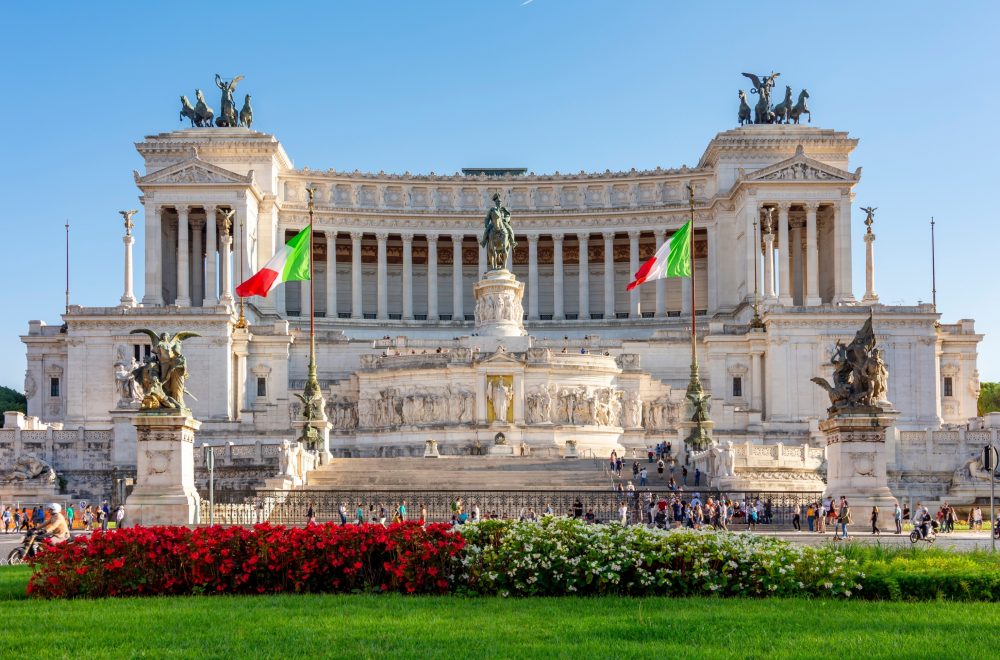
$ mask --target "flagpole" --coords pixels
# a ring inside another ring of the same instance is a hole
[[[239,259],[239,281],[244,282],[244,272],[243,267],[244,263],[245,225],[242,215],[239,221],[239,238],[240,246],[238,261]],[[245,317],[245,303],[243,295],[239,296],[239,317],[234,326],[235,328],[244,329],[248,328],[248,323]]]
[[[303,404],[303,418],[305,422],[299,441],[304,443],[308,449],[319,449],[320,439],[319,433],[311,422],[318,420],[325,420],[322,395],[317,373],[315,354],[315,323],[314,304],[315,300],[313,246],[314,200],[315,189],[311,185],[306,187],[308,198],[309,224],[309,282],[310,298],[309,302],[310,320],[310,349],[307,379],[301,397]]]
[[[693,185],[688,184],[690,218],[689,225],[689,258],[691,285],[691,357],[690,378],[686,393],[686,397],[690,405],[692,413],[690,419],[692,423],[689,433],[685,441],[688,446],[687,451],[704,449],[711,440],[710,431],[712,424],[709,418],[709,397],[705,395],[700,380],[697,356],[696,285],[694,241],[695,215],[694,210],[694,194]]]
[[[692,369],[696,368],[697,363],[696,348],[696,337],[697,333],[696,324],[696,287],[694,255],[694,226],[695,222],[694,207],[694,193],[692,185],[688,184],[690,215],[689,242],[689,256],[691,276],[691,341]]]
[[[936,270],[935,247],[935,223],[933,215],[930,220],[931,234],[932,260],[932,302],[933,310],[936,314]]]
[[[66,283],[65,292],[65,312],[68,313],[68,309],[70,302],[70,249],[69,224],[67,218],[65,226],[65,259],[66,263],[65,274]]]

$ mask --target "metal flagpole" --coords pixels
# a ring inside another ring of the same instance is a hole
[[[244,260],[245,228],[244,219],[241,215],[239,223],[239,238],[240,244],[239,259],[239,281],[244,282],[244,275],[243,266]],[[244,329],[248,327],[248,323],[245,317],[245,300],[243,296],[239,296],[239,317],[234,326],[236,328]]]
[[[696,287],[696,280],[694,254],[694,227],[695,223],[693,186],[689,183],[687,187],[689,195],[690,222],[689,231],[689,255],[691,286],[691,361],[690,378],[686,393],[686,397],[694,410],[691,419],[694,423],[685,441],[688,446],[698,450],[703,449],[710,439],[705,424],[708,420],[708,410],[706,398],[700,380],[697,358]]]
[[[322,395],[318,379],[315,356],[315,323],[314,304],[315,300],[313,244],[314,204],[315,189],[311,186],[307,186],[309,221],[309,282],[310,298],[309,302],[310,316],[310,351],[307,380],[301,398],[303,405],[303,417],[306,423],[303,427],[299,441],[304,443],[309,449],[316,449],[319,442],[319,434],[311,421],[324,419],[322,408]]]
[[[930,222],[931,229],[932,249],[932,304],[935,313],[937,311],[936,306],[936,269],[935,246],[935,223],[933,215]]]
[[[65,292],[65,311],[67,314],[70,301],[70,256],[69,251],[70,247],[69,238],[69,224],[67,218],[65,226],[65,277],[66,281]]]

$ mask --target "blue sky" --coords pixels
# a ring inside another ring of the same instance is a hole
[[[751,3],[614,2],[493,0],[489,2],[187,3],[60,3],[8,5],[0,32],[0,82],[5,93],[0,122],[6,131],[0,178],[8,191],[0,215],[6,241],[0,273],[6,283],[0,320],[0,384],[22,388],[25,352],[18,338],[32,318],[58,324],[63,304],[63,224],[69,218],[72,234],[72,303],[114,306],[121,294],[121,225],[117,210],[138,206],[131,172],[142,165],[132,144],[146,135],[179,128],[177,95],[213,89],[213,75],[246,75],[238,91],[253,93],[256,129],[277,134],[299,167],[450,173],[469,165],[523,166],[538,172],[694,166],[712,135],[736,126],[736,89],[748,87],[740,71],[781,71],[781,83],[810,89],[813,125],[848,131],[861,140],[851,165],[865,167],[854,207],[855,294],[863,293],[864,265],[860,206],[877,205],[876,289],[886,303],[931,300],[929,217],[938,218],[938,303],[945,322],[973,317],[984,334],[979,365],[983,380],[1000,380],[1000,306],[996,305],[998,111],[999,3],[800,3],[754,10]],[[136,273],[137,295],[142,293],[142,273]]]

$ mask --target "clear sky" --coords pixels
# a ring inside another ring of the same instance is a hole
[[[464,166],[522,166],[538,172],[693,166],[714,134],[736,126],[737,88],[749,89],[740,72],[781,71],[780,83],[809,89],[814,126],[844,130],[861,139],[851,166],[864,166],[854,211],[855,295],[864,293],[864,263],[860,206],[877,206],[876,288],[884,303],[912,303],[931,299],[929,218],[938,220],[938,305],[945,322],[972,317],[983,334],[979,365],[983,380],[1000,380],[1000,307],[996,302],[998,160],[1000,150],[999,3],[859,2],[707,3],[541,0],[366,2],[22,3],[5,5],[0,37],[1,124],[6,133],[0,178],[7,191],[0,213],[4,241],[2,310],[0,317],[0,384],[23,388],[24,348],[19,339],[31,318],[59,324],[64,299],[63,224],[69,218],[72,236],[71,301],[82,305],[115,305],[121,295],[122,253],[120,209],[138,207],[132,171],[142,166],[133,144],[145,135],[181,128],[178,97],[200,87],[217,108],[214,74],[246,76],[237,92],[253,94],[256,129],[276,134],[299,167],[451,173]],[[143,241],[142,216],[138,216],[137,247]],[[141,297],[142,271],[134,278]]]

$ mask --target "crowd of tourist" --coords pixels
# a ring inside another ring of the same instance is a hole
[[[59,512],[64,517],[69,530],[80,529],[87,532],[97,529],[107,531],[111,522],[119,529],[124,527],[126,516],[125,507],[121,505],[113,508],[105,501],[99,506],[81,502],[77,508],[71,503]],[[27,507],[14,507],[7,505],[0,512],[0,528],[5,533],[24,533],[46,526],[52,516],[51,511],[42,505]]]

